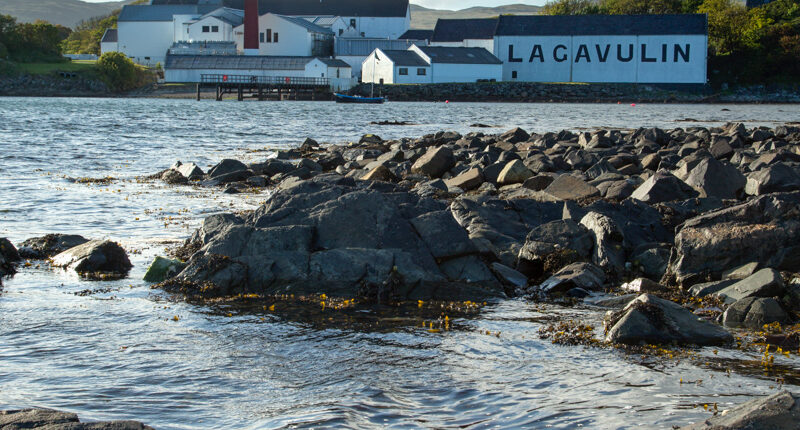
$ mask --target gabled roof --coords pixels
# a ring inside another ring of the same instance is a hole
[[[200,6],[196,5],[160,5],[156,6],[146,5],[127,5],[122,8],[117,21],[172,21],[174,15],[194,15],[207,13],[219,7],[218,6],[204,5]]]
[[[235,27],[241,25],[244,19],[244,12],[240,10],[228,8],[219,8],[202,16],[190,22],[196,22],[209,17],[214,17]]]
[[[361,56],[365,57],[372,53],[375,49],[379,49],[383,51],[390,50],[399,50],[406,51],[413,43],[407,40],[380,39],[378,38],[356,38],[336,37],[334,47],[334,52],[336,56]]]
[[[349,64],[340,59],[327,58],[319,57],[320,58],[316,58],[325,64],[330,67],[348,68],[352,67]]]
[[[320,16],[318,17],[305,17],[305,19],[312,23],[325,28],[329,28],[339,20],[342,18],[335,16]]]
[[[426,30],[412,29],[407,31],[397,39],[406,40],[431,40],[434,32],[433,30]]]
[[[113,29],[109,28],[105,32],[101,40],[101,43],[117,43],[118,41],[118,33],[117,29]]]
[[[381,52],[393,62],[395,66],[427,67],[430,66],[427,62],[414,51],[402,50],[381,50]]]
[[[313,33],[328,34],[333,34],[333,31],[329,28],[325,28],[308,21],[308,20],[301,18],[282,15],[274,14],[277,16],[289,22],[300,26],[304,28],[309,32]]]
[[[438,19],[431,40],[433,42],[461,42],[467,39],[489,40],[493,39],[498,23],[498,18],[488,18],[484,19]]]
[[[165,69],[207,69],[230,70],[305,70],[305,66],[315,57],[289,57],[267,56],[221,55],[168,55],[165,64]]]
[[[542,36],[575,35],[706,35],[708,31],[707,19],[706,15],[698,14],[685,14],[683,15],[597,15],[551,16],[540,15],[534,16],[500,16],[496,36]]]
[[[331,16],[354,17],[405,17],[409,8],[409,0],[259,0],[259,13],[263,14],[271,12],[282,15],[297,16]],[[244,0],[151,0],[152,4],[196,4],[213,3],[236,9],[244,10]]]
[[[461,64],[502,64],[502,61],[500,60],[484,48],[445,47],[431,46],[418,46],[417,48],[430,58],[432,63]]]

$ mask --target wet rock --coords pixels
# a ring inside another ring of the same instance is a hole
[[[688,291],[692,296],[697,297],[704,297],[708,295],[713,294],[726,288],[732,285],[737,282],[734,280],[724,280],[720,281],[715,281],[697,284],[691,287]]]
[[[734,303],[727,309],[723,315],[723,325],[730,327],[740,327],[742,326],[753,329],[760,329],[766,324],[777,322],[781,324],[786,324],[791,322],[791,318],[778,301],[772,298],[748,297]]]
[[[265,187],[269,184],[269,180],[266,178],[262,176],[252,176],[248,178],[247,177],[246,183],[251,186],[261,188]]]
[[[644,249],[639,249],[634,252],[632,262],[645,275],[653,279],[661,279],[665,273],[669,263],[670,251],[667,247],[659,246],[650,246]]]
[[[700,193],[700,197],[715,197],[723,199],[735,199],[741,192],[744,188],[747,181],[745,177],[736,168],[712,158],[706,158],[691,170],[685,181],[688,185],[694,188]]]
[[[797,424],[800,420],[800,398],[784,390],[778,393],[758,399],[752,400],[732,408],[705,420],[682,428],[686,430],[719,430],[728,429],[733,430],[760,429],[783,430],[792,430],[797,429]]]
[[[89,241],[89,240],[79,235],[49,234],[44,236],[28,239],[21,243],[19,248],[19,252],[22,258],[39,260],[48,258],[74,247],[81,245]]]
[[[547,260],[556,254],[560,254],[560,260],[572,260],[572,261],[589,258],[594,245],[593,238],[585,227],[571,220],[557,220],[538,226],[528,234],[525,244],[519,252],[519,260],[536,263],[543,266]],[[545,269],[541,266],[540,270]]]
[[[563,268],[544,282],[539,287],[540,290],[549,294],[559,293],[563,293],[573,288],[581,288],[587,290],[597,290],[601,289],[607,277],[601,268],[588,263],[573,263]]]
[[[115,276],[126,276],[132,266],[124,249],[116,243],[108,241],[93,240],[65,251],[53,257],[52,262],[53,266],[70,269],[84,276],[91,276],[107,274]]]
[[[529,178],[533,176],[533,172],[530,171],[521,160],[514,160],[509,162],[508,162],[498,175],[497,183],[501,185],[520,184]]]
[[[481,170],[478,168],[472,168],[462,173],[451,179],[445,181],[448,187],[457,187],[465,191],[469,191],[479,187],[483,182],[483,176]]]
[[[502,283],[519,288],[526,288],[529,279],[523,274],[509,267],[496,262],[491,264],[491,268]]]
[[[0,238],[0,285],[2,282],[2,277],[12,275],[16,272],[15,264],[21,260],[19,253],[12,243],[5,238]]]
[[[172,185],[180,185],[188,183],[189,180],[177,170],[169,169],[162,174],[161,179],[166,183]]]
[[[186,164],[181,164],[175,169],[183,176],[189,180],[195,180],[202,179],[205,174],[201,168],[194,163],[184,163]]]
[[[147,282],[155,282],[153,283],[161,282],[178,274],[187,266],[179,260],[169,259],[163,257],[157,256],[145,274],[143,280]]]
[[[430,149],[412,165],[411,170],[412,172],[426,175],[432,178],[440,178],[446,172],[452,168],[455,164],[455,159],[451,150],[446,147],[439,147]]]
[[[658,283],[646,278],[637,278],[637,279],[621,285],[620,289],[626,292],[635,293],[655,293],[664,292],[668,289]]]
[[[249,170],[253,171],[257,175],[262,175],[270,177],[280,174],[287,174],[297,169],[292,163],[286,161],[275,159],[271,159],[261,163],[254,163],[249,166]]]
[[[567,174],[562,174],[553,181],[544,191],[546,193],[560,200],[580,200],[591,197],[598,196],[600,193],[597,188],[577,178]]]
[[[785,290],[783,281],[779,272],[773,269],[762,269],[754,274],[714,294],[728,303],[733,303],[748,297],[768,297],[783,296]]]
[[[708,345],[716,345],[728,343],[733,340],[733,336],[721,327],[715,324],[703,320],[688,310],[673,302],[648,294],[643,294],[631,302],[621,311],[609,316],[606,322],[608,329],[606,340],[615,343],[633,345],[642,343],[651,344],[666,344],[670,343]]]
[[[441,271],[452,281],[460,280],[473,283],[490,282],[497,282],[496,278],[480,258],[475,255],[468,255],[470,256],[461,257],[446,261],[440,265]]]
[[[687,184],[668,172],[661,170],[648,179],[632,193],[631,197],[649,204],[679,200],[684,200],[696,197],[700,194]]]
[[[745,190],[748,195],[758,196],[770,193],[785,191],[794,191],[800,189],[800,175],[791,167],[782,163],[778,163],[755,172],[748,175]]]
[[[615,308],[619,309],[624,307],[639,296],[638,294],[627,294],[625,295],[617,296],[594,301],[590,303],[596,306],[610,308]]]
[[[103,422],[81,423],[78,418],[77,414],[47,409],[26,409],[24,410],[18,410],[0,411],[0,429],[7,430],[35,429],[39,428],[49,430],[153,430],[152,428],[136,421],[123,421]]]
[[[411,223],[432,254],[436,258],[449,258],[471,254],[476,254],[478,250],[470,239],[465,229],[460,226],[455,220],[450,211],[445,210],[426,213],[415,218],[411,219]]]
[[[247,166],[241,162],[236,160],[230,159],[224,159],[216,165],[209,170],[208,174],[209,178],[214,179],[227,175],[233,174],[237,172],[246,171],[248,170]]]

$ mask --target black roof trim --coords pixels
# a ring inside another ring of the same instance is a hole
[[[498,18],[479,18],[477,19],[438,19],[431,40],[433,42],[461,42],[466,39],[489,40],[493,39],[498,25]]]
[[[708,35],[707,15],[703,14],[677,14],[675,15],[610,15],[542,16],[500,16],[496,36],[531,36],[628,35]]]

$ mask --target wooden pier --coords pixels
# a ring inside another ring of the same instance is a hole
[[[215,99],[220,102],[225,94],[236,94],[239,101],[243,101],[246,97],[259,100],[330,100],[332,96],[330,80],[326,78],[294,77],[266,76],[240,75],[205,74],[201,76],[201,82],[197,84],[197,101],[201,99],[201,89],[215,88]]]

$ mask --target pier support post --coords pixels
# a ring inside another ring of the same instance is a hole
[[[196,100],[199,101],[201,100],[201,90],[200,83],[197,84],[196,93]]]
[[[238,101],[243,101],[243,88],[240,84],[240,86],[238,86],[238,98],[237,96]]]

